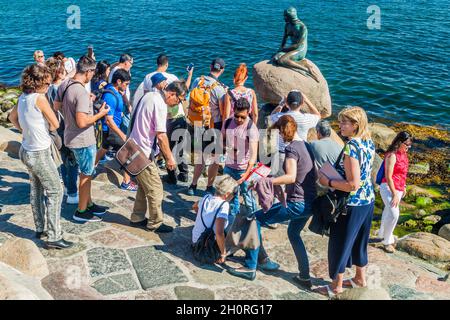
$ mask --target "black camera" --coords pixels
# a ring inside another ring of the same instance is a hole
[[[93,103],[94,113],[98,113],[102,106],[105,101],[102,98],[103,93],[101,91],[93,93],[95,94],[95,99]]]

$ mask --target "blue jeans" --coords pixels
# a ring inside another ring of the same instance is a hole
[[[95,161],[97,150],[97,148],[95,144],[90,146],[82,148],[75,148],[71,149],[75,156],[76,161],[82,174],[86,176],[93,176],[95,172]]]
[[[65,186],[67,190],[67,194],[70,196],[75,196],[77,193],[77,181],[79,172],[78,166],[75,159],[73,154],[66,148],[67,150],[61,152],[61,155],[63,163],[60,167],[61,175]]]
[[[310,205],[303,202],[287,202],[287,208],[283,207],[280,202],[274,205],[266,214],[261,209],[255,213],[259,225],[262,224],[271,224],[289,221],[288,230],[287,230],[289,239],[297,259],[299,272],[301,279],[310,279],[309,270],[309,262],[305,246],[301,238],[300,233],[312,213]],[[252,250],[246,250],[246,261],[245,261],[247,268],[255,270],[257,266],[259,248]],[[260,233],[260,239],[262,244],[261,231]]]
[[[240,193],[243,197],[245,206],[248,214],[250,214],[256,211],[256,201],[253,195],[251,190],[248,190],[248,182],[243,182],[240,186]],[[236,215],[240,212],[239,194],[236,194],[230,203],[230,211],[227,229],[225,231],[227,232],[231,226],[234,220]],[[233,179],[237,180],[241,179],[241,175],[246,172],[243,170],[238,170],[226,167],[224,169],[224,174],[230,175]]]

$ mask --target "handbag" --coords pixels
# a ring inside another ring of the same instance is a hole
[[[225,241],[225,247],[227,248],[227,252],[233,253],[239,249],[257,249],[260,245],[260,239],[259,235],[257,222],[256,217],[254,214],[250,216],[240,213],[237,214],[229,232],[227,233]]]
[[[203,217],[203,213],[206,200],[203,203],[202,209],[200,212],[201,221],[205,229],[195,244],[192,245],[192,250],[194,258],[198,261],[203,264],[213,264],[219,259],[221,255],[220,250],[217,244],[215,237],[214,227],[217,216],[225,202],[222,203],[216,211],[214,218],[210,227],[207,227],[204,221]]]
[[[340,215],[347,215],[347,200],[350,193],[338,190],[328,190],[327,193],[318,197],[314,200],[312,205],[313,217],[308,229],[312,232],[321,235],[329,235],[329,228],[332,223],[336,223]],[[334,165],[337,170],[339,166],[343,157],[346,146],[345,145]],[[347,143],[350,144],[351,140]]]
[[[120,165],[126,172],[132,176],[137,176],[151,164],[154,158],[156,151],[155,152],[156,137],[155,137],[151,154],[148,159],[140,146],[136,142],[133,138],[128,138],[121,148],[116,152],[115,158]],[[145,96],[145,95],[141,97],[138,103],[135,111],[131,120],[129,132],[128,137],[132,132],[137,112],[142,100]]]

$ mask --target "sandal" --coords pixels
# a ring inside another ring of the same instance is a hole
[[[350,279],[345,279],[343,282],[343,288],[364,288],[365,286],[358,285],[358,284],[354,282],[352,278],[348,278]]]
[[[332,299],[338,294],[334,292],[330,285],[326,285],[326,286],[319,287],[313,290],[313,292],[315,292],[324,296],[328,296],[328,298]]]

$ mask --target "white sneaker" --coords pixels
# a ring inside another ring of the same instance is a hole
[[[78,193],[74,196],[70,196],[70,194],[67,198],[66,203],[69,204],[78,204],[79,200],[79,198]]]

